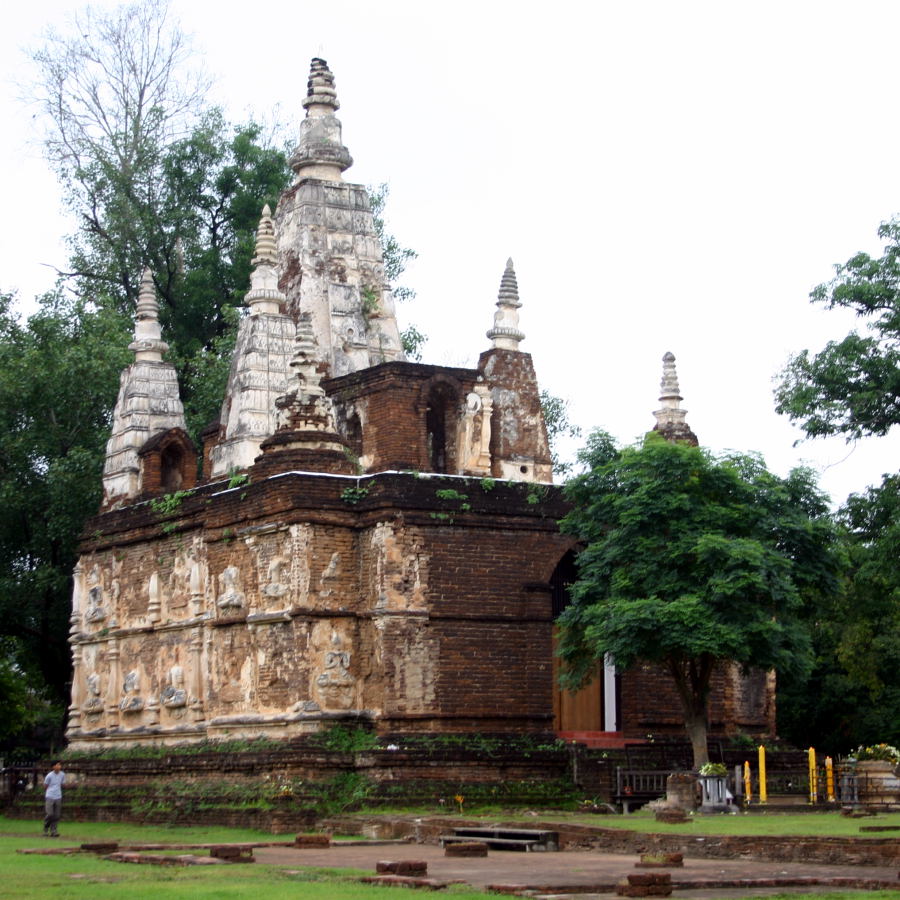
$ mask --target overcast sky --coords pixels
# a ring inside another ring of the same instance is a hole
[[[856,251],[880,252],[875,229],[900,209],[900,170],[894,158],[900,137],[895,91],[900,4],[893,2],[554,2],[316,2],[272,0],[262,6],[175,0],[173,7],[211,73],[218,78],[213,97],[236,122],[251,115],[297,123],[312,55],[324,56],[335,74],[346,143],[356,162],[344,177],[365,184],[389,183],[388,226],[420,255],[404,280],[419,296],[399,309],[402,324],[413,322],[429,336],[424,362],[471,366],[485,348],[505,259],[513,256],[522,300],[521,325],[542,386],[570,400],[572,416],[586,431],[599,426],[630,443],[653,425],[664,351],[674,352],[689,422],[704,446],[761,452],[776,472],[805,461],[821,472],[821,484],[837,501],[898,469],[896,437],[847,445],[841,440],[794,444],[801,434],[773,411],[772,380],[790,354],[844,335],[854,322],[808,303],[809,291]],[[38,0],[6,11],[0,42],[3,132],[0,185],[7,211],[0,229],[0,290],[17,289],[24,300],[50,287],[67,257],[62,238],[71,228],[62,215],[55,178],[42,159],[29,109],[17,102],[12,79],[26,77],[24,46],[33,45],[48,23],[62,27],[78,3]]]

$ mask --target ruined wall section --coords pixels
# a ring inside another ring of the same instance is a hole
[[[534,601],[527,585],[532,578],[548,578],[565,547],[555,527],[559,497],[529,503],[524,486],[469,479],[384,474],[367,478],[289,473],[228,490],[222,483],[195,489],[177,505],[161,511],[145,503],[101,515],[89,522],[75,579],[71,636],[75,666],[68,736],[74,749],[91,749],[115,742],[177,742],[215,737],[286,737],[318,728],[334,718],[365,716],[385,731],[431,723],[436,729],[489,728],[513,721],[543,728],[546,719],[538,709],[550,684],[537,685],[549,629],[549,610]]]
[[[368,194],[362,185],[307,178],[285,191],[280,198],[275,217],[281,273],[278,286],[287,297],[287,310],[296,322],[301,311],[311,313],[314,333],[332,376],[338,376],[387,361],[404,358],[394,312],[394,301],[385,279],[382,249],[375,227]]]
[[[370,573],[365,592],[372,594],[377,654],[383,674],[384,699],[380,711],[380,728],[389,731],[460,731],[547,730],[552,720],[551,626],[550,575],[573,542],[558,532],[556,521],[565,511],[559,492],[552,487],[437,475],[404,476],[379,476],[365,502],[377,508],[384,485],[402,497],[403,514],[375,526],[362,540],[361,561]]]
[[[775,734],[775,688],[774,675],[757,669],[743,675],[739,666],[732,663],[724,663],[715,670],[711,681],[708,724],[710,733],[719,735],[741,733],[763,736]],[[626,738],[645,739],[648,734],[684,736],[684,722],[681,704],[671,676],[662,666],[647,662],[639,662],[635,667],[621,674],[620,729]]]
[[[361,471],[408,470],[482,476],[492,476],[491,441],[494,406],[492,387],[478,370],[393,362],[325,381],[324,386],[335,405],[338,429],[350,446],[355,444]],[[444,446],[443,467],[436,468],[434,429],[438,426]],[[513,394],[504,394],[504,398],[516,402]]]
[[[492,408],[490,447],[492,474],[496,477],[520,481],[552,482],[552,463],[537,381],[530,354],[504,349],[494,348],[481,355],[478,368],[491,392]]]

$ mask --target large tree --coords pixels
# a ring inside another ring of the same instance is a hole
[[[23,324],[12,310],[12,297],[0,296],[0,643],[5,635],[9,676],[17,672],[34,687],[48,686],[55,700],[64,702],[70,665],[67,636],[76,543],[85,518],[98,508],[100,497],[100,470],[121,368],[132,354],[127,350],[129,323],[113,311],[98,309],[58,294],[45,297],[38,312]]]
[[[900,574],[896,565],[900,548],[900,476],[885,476],[882,484],[850,497],[837,514],[848,563],[842,591],[807,611],[814,652],[814,665],[808,680],[790,681],[778,696],[779,733],[799,745],[812,744],[832,753],[846,753],[861,744],[900,742]]]
[[[618,449],[608,434],[596,432],[580,456],[588,470],[567,483],[565,491],[574,508],[561,525],[583,543],[571,603],[559,620],[564,684],[575,688],[591,677],[596,663],[610,653],[619,669],[628,670],[642,660],[659,663],[674,680],[697,767],[707,761],[707,709],[712,676],[717,667],[730,662],[790,674],[803,672],[809,664],[809,641],[799,615],[805,601],[834,593],[837,587],[834,531],[823,496],[817,491],[808,470],[796,470],[784,480],[768,472],[759,457],[735,455],[717,458],[703,449],[666,441],[652,432],[640,446]]]
[[[58,173],[65,203],[75,215],[78,228],[70,237],[71,257],[63,277],[78,294],[132,316],[144,268],[150,267],[161,301],[160,316],[181,381],[189,424],[194,433],[215,416],[227,372],[227,361],[243,296],[247,289],[256,228],[264,203],[274,204],[291,177],[284,147],[274,146],[255,122],[234,128],[206,100],[207,79],[195,67],[188,38],[173,19],[165,0],[141,0],[108,10],[89,7],[77,15],[66,33],[51,30],[32,56],[38,72],[31,92],[42,108],[47,158]]]
[[[865,326],[863,333],[854,330],[841,339],[829,342],[818,354],[803,350],[792,358],[781,374],[776,391],[777,410],[799,425],[809,437],[841,435],[854,439],[871,435],[885,435],[900,419],[900,218],[881,224],[878,236],[886,242],[880,259],[861,252],[835,267],[836,278],[818,286],[810,294],[812,302],[824,304],[827,309],[843,308],[852,311]]]
[[[815,664],[808,682],[794,682],[780,695],[779,726],[793,740],[815,741],[835,751],[845,751],[860,743],[897,739],[900,720],[900,578],[895,565],[900,546],[900,477],[887,473],[880,484],[849,498],[838,514],[850,562],[842,596],[816,609],[809,622],[815,649]],[[880,258],[861,252],[835,267],[835,278],[811,291],[811,300],[828,308],[852,310],[863,326],[814,353],[805,349],[793,357],[782,372],[776,390],[777,409],[799,425],[807,437],[842,435],[849,440],[886,435],[900,420],[900,218],[883,223],[877,232],[884,243]]]

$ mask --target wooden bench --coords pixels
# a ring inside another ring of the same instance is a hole
[[[453,828],[453,834],[440,835],[439,840],[443,848],[449,843],[478,841],[486,844],[491,848],[501,850],[513,850],[529,852],[538,851],[557,851],[559,845],[558,832],[528,829],[519,829],[498,827],[492,828]]]
[[[670,772],[666,770],[635,770],[617,766],[616,773],[616,788],[613,798],[613,802],[621,806],[625,814],[631,812],[632,808],[636,809],[651,801],[655,800],[666,795],[666,781]]]

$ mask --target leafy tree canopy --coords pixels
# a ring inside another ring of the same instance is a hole
[[[99,506],[101,485],[99,476],[121,369],[132,355],[127,349],[129,323],[115,311],[91,306],[56,293],[43,298],[39,311],[23,324],[12,312],[13,297],[0,297],[0,634],[16,638],[18,670],[33,676],[33,683],[52,685],[59,699],[64,699],[70,656],[66,642],[76,542],[84,520]]]
[[[559,444],[561,438],[576,438],[581,436],[581,428],[576,424],[572,423],[569,417],[569,401],[546,390],[540,390],[540,401],[550,447],[552,465],[554,474],[567,477],[572,471],[572,463],[561,458]]]
[[[836,276],[831,282],[820,285],[811,293],[811,301],[825,304],[826,308],[847,308],[865,323],[864,333],[853,331],[841,340],[829,342],[817,355],[804,350],[792,358],[782,373],[776,392],[777,409],[799,425],[809,437],[844,435],[849,439],[886,434],[900,419],[900,218],[881,224],[878,234],[886,242],[882,256],[877,259],[860,252],[843,264],[835,266]]]
[[[706,760],[706,715],[711,676],[716,666],[728,661],[798,676],[809,666],[809,640],[799,615],[805,601],[836,592],[838,567],[834,531],[825,502],[807,470],[795,470],[786,480],[769,473],[758,456],[733,454],[719,459],[702,449],[668,442],[651,432],[641,446],[618,450],[609,434],[594,432],[580,458],[588,470],[567,483],[566,494],[574,507],[561,526],[585,544],[578,558],[578,578],[571,590],[573,601],[559,620],[565,684],[575,688],[591,677],[596,661],[610,653],[621,670],[644,660],[661,664],[675,681],[698,766]]]
[[[900,476],[885,476],[883,483],[859,495],[852,495],[838,514],[849,562],[843,592],[810,609],[808,615],[814,650],[814,666],[808,683],[789,681],[779,693],[779,731],[792,741],[803,744],[810,742],[834,752],[846,752],[861,744],[900,742],[900,573],[896,567],[900,548]]]

